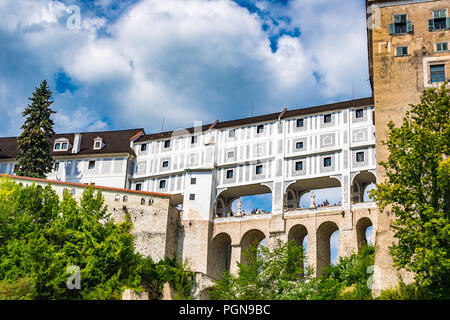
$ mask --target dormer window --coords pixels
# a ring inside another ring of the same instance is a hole
[[[102,149],[103,145],[103,142],[101,137],[98,137],[94,139],[94,148],[92,149],[97,150],[98,150]]]
[[[68,139],[56,139],[54,145],[54,151],[67,151],[69,148],[69,143]]]

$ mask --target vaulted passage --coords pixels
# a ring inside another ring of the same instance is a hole
[[[217,198],[215,206],[215,216],[218,217],[241,216],[256,214],[261,214],[270,213],[272,209],[271,190],[269,187],[261,184],[254,184],[252,185],[248,185],[228,188],[222,192],[220,194]],[[267,196],[269,200],[267,202]]]
[[[229,235],[225,233],[219,233],[213,240],[210,248],[210,252],[208,256],[208,274],[215,279],[219,279],[222,275],[225,270],[230,270],[231,252],[231,239]]]
[[[317,260],[316,265],[317,271],[317,275],[321,275],[324,268],[330,265],[331,261],[331,237],[335,231],[339,230],[338,226],[333,222],[328,221],[321,224],[317,230]]]
[[[355,176],[353,180],[352,188],[351,193],[351,199],[352,203],[356,203],[372,201],[368,196],[367,192],[375,187],[376,179],[375,175],[368,171],[362,171]]]
[[[325,207],[341,205],[342,200],[341,193],[341,185],[338,179],[331,177],[320,177],[318,178],[314,178],[298,180],[290,184],[285,193],[285,210],[289,211],[301,209],[307,209],[321,207]]]
[[[288,241],[294,241],[296,242],[298,246],[302,246],[304,243],[305,237],[306,237],[308,233],[306,227],[303,225],[299,225],[301,224],[293,226],[289,231],[288,236]]]
[[[252,245],[258,245],[262,244],[261,242],[266,239],[265,235],[262,231],[255,229],[254,229],[245,233],[241,241],[241,263],[247,263],[248,259],[245,257],[245,253],[248,248]]]
[[[358,250],[359,251],[363,246],[368,244],[367,233],[367,229],[372,226],[372,223],[370,219],[366,217],[362,217],[364,218],[359,219],[356,225],[357,240]]]

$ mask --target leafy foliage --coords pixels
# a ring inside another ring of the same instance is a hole
[[[5,299],[121,299],[122,289],[129,288],[139,291],[147,290],[154,299],[158,298],[164,281],[170,282],[180,296],[189,297],[193,284],[193,274],[175,259],[166,259],[155,263],[149,258],[144,258],[134,252],[133,237],[129,232],[132,226],[131,222],[116,223],[109,217],[100,192],[95,193],[92,187],[86,188],[78,205],[69,192],[65,191],[61,202],[51,186],[44,187],[33,185],[25,187],[3,178],[0,182],[0,298]],[[81,286],[80,290],[67,288],[67,280],[71,276],[68,272],[68,266],[79,266],[81,278]]]
[[[353,254],[348,257],[341,257],[338,264],[325,269],[322,276],[314,278],[310,267],[304,267],[303,262],[305,257],[302,246],[298,246],[295,242],[291,241],[286,243],[279,242],[272,249],[256,245],[252,245],[244,254],[248,259],[248,264],[238,264],[238,276],[233,276],[226,270],[221,279],[216,282],[211,294],[212,298],[218,300],[234,300],[238,299],[265,300],[320,300],[343,299],[371,299],[371,292],[367,285],[368,278],[367,267],[374,264],[374,250],[372,246],[363,248],[359,254]]]
[[[46,174],[52,170],[54,163],[51,153],[52,144],[50,140],[55,134],[53,129],[54,123],[50,116],[55,112],[50,107],[53,101],[50,101],[52,93],[49,89],[46,80],[43,80],[40,85],[35,91],[32,98],[28,99],[32,101],[25,109],[22,115],[27,118],[22,126],[22,133],[18,138],[17,175],[44,178]]]
[[[395,127],[391,121],[388,125],[389,131],[386,144],[389,154],[387,161],[379,162],[386,170],[387,180],[377,185],[377,189],[370,192],[382,210],[389,205],[396,218],[392,223],[398,242],[389,248],[396,268],[403,268],[414,273],[417,285],[430,293],[431,297],[448,299],[450,295],[450,223],[449,219],[450,205],[450,161],[448,157],[450,148],[450,92],[444,85],[438,90],[432,88],[423,92],[420,103],[412,106],[404,118],[401,127]]]

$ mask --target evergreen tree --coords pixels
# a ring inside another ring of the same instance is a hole
[[[46,80],[43,80],[40,85],[35,91],[30,99],[32,103],[27,106],[22,114],[26,119],[22,127],[22,133],[18,138],[18,153],[16,174],[23,176],[28,176],[32,177],[45,178],[46,174],[53,169],[54,161],[51,155],[51,148],[52,150],[51,139],[55,133],[53,129],[54,123],[51,119],[51,115],[56,112],[49,108],[54,101],[50,101],[52,93],[48,88]]]

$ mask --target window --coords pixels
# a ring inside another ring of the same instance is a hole
[[[299,161],[295,163],[295,169],[296,171],[300,171],[303,170],[303,162],[301,161]]]
[[[55,151],[67,151],[69,146],[69,141],[67,139],[63,138],[62,139],[58,139],[55,141],[54,148]]]
[[[304,119],[297,119],[296,124],[297,127],[303,127],[304,125]]]
[[[234,151],[231,151],[227,153],[227,157],[230,158],[234,158],[235,154]]]
[[[358,109],[354,112],[356,113],[356,118],[363,118],[364,112],[364,110],[362,109]]]
[[[440,43],[436,43],[435,51],[437,52],[448,51],[448,42],[442,42]]]
[[[91,160],[90,162],[89,160],[88,169],[91,170],[95,169],[95,160]]]
[[[263,132],[264,130],[264,125],[258,125],[257,128],[257,132],[258,134]]]
[[[409,55],[409,49],[406,45],[405,47],[397,47],[396,50],[396,56],[405,56]]]
[[[141,144],[140,149],[141,152],[145,152],[147,149],[147,144]]]
[[[159,184],[159,188],[161,189],[164,189],[166,186],[166,180],[160,180]]]
[[[191,178],[191,185],[195,185],[196,183],[196,178]]]
[[[94,139],[94,150],[98,150],[102,148],[102,138],[100,137],[98,137]]]
[[[233,170],[227,170],[226,175],[227,179],[232,179],[233,177]]]
[[[191,144],[193,144],[197,143],[197,136],[192,136],[191,139]]]
[[[168,167],[169,162],[167,161],[163,161],[162,166],[163,167],[165,168]]]
[[[170,148],[170,140],[166,140],[165,142],[164,140],[164,148]]]
[[[135,189],[138,191],[142,190],[142,186],[141,183],[139,183],[135,185]]]
[[[231,129],[230,131],[229,129],[228,135],[229,133],[229,138],[234,138],[235,136],[235,129]]]
[[[261,165],[257,165],[256,168],[256,173],[257,175],[262,174],[263,170],[263,166]]]
[[[303,142],[297,142],[296,145],[296,149],[303,149]]]
[[[400,34],[409,33],[413,31],[413,26],[412,21],[408,21],[407,19],[407,15],[406,14],[402,14],[400,15],[394,15],[393,18],[393,23],[389,25],[389,34],[392,35],[396,35]]]
[[[324,123],[331,123],[331,114],[326,114],[328,115],[324,115]]]
[[[324,160],[324,167],[331,167],[331,157],[325,157]]]
[[[445,81],[445,65],[443,64],[439,65],[432,65],[430,66],[431,82],[434,83],[441,82]]]
[[[364,162],[364,152],[357,152],[356,155],[356,162]]]
[[[433,10],[433,19],[429,19],[428,22],[429,27],[429,31],[433,31],[440,30],[449,29],[450,27],[450,18],[447,17],[447,9],[443,9],[439,10]]]
[[[190,201],[195,200],[195,194],[190,194],[189,196],[189,200],[192,200]]]
[[[59,167],[60,163],[59,162],[55,162],[54,171],[59,171]]]

